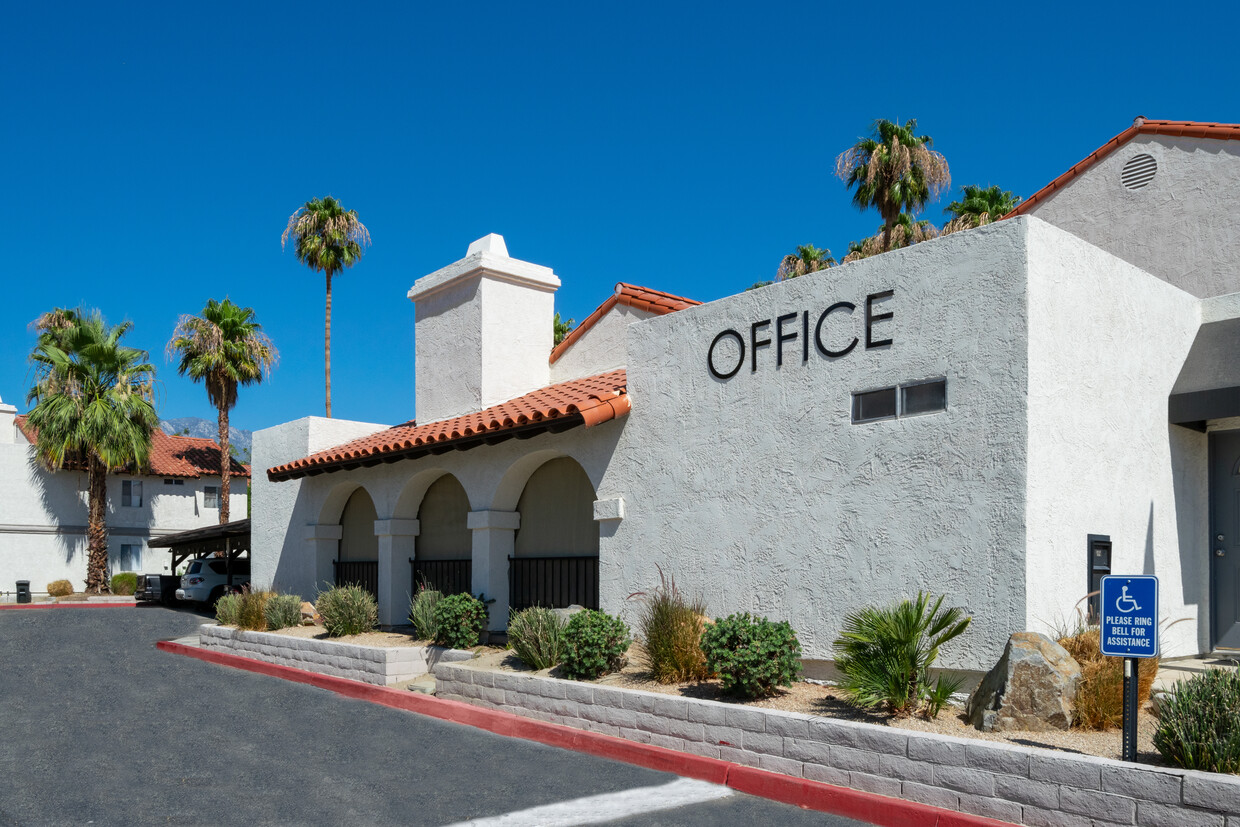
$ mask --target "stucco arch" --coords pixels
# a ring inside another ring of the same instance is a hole
[[[357,486],[350,495],[342,511],[340,522],[342,530],[339,553],[339,558],[342,562],[349,561],[378,561],[378,541],[374,529],[377,513],[373,499],[364,486]]]
[[[597,556],[599,552],[599,528],[593,517],[593,505],[596,495],[594,487],[581,464],[571,457],[560,456],[543,463],[529,477],[518,501],[521,523],[515,537],[514,556],[521,557]]]
[[[345,507],[353,493],[364,486],[354,481],[342,481],[329,490],[319,510],[317,522],[320,525],[339,525]],[[374,498],[371,492],[367,492],[373,502]]]
[[[568,456],[565,452],[554,449],[544,449],[526,455],[515,461],[504,473],[496,488],[490,508],[499,511],[515,511],[521,496],[529,479],[537,469],[550,460]]]
[[[420,471],[404,483],[396,499],[391,516],[395,519],[417,519],[423,500],[428,489],[439,479],[450,472],[441,466]]]
[[[431,484],[424,495],[418,513],[420,529],[417,557],[421,560],[471,560],[472,534],[468,526],[468,515],[471,509],[465,488],[454,474],[442,475]]]

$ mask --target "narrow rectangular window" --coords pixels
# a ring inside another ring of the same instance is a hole
[[[865,422],[896,417],[897,387],[891,387],[853,394],[853,405],[852,416],[853,422]]]
[[[204,486],[203,492],[204,494],[204,507],[211,508],[219,508],[220,490],[218,486]]]
[[[172,486],[176,484],[175,480],[171,478],[164,478],[163,483],[166,486]]]
[[[906,416],[946,410],[946,379],[940,379],[920,383],[901,386],[901,415]]]
[[[122,507],[142,507],[142,481],[138,480],[126,480],[122,482]]]

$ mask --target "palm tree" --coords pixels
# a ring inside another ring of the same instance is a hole
[[[941,234],[945,235],[962,230],[981,226],[998,221],[1013,210],[1021,203],[1022,199],[1008,191],[1003,191],[997,185],[984,189],[976,186],[966,185],[962,188],[962,200],[949,203],[944,211],[953,217],[944,226]]]
[[[837,157],[835,172],[854,191],[852,201],[860,209],[876,208],[884,221],[883,250],[891,249],[891,234],[901,213],[918,211],[950,185],[950,173],[945,157],[931,149],[932,139],[926,135],[916,136],[917,119],[910,119],[903,124],[881,119],[874,121],[870,137],[859,139],[854,146]]]
[[[371,244],[369,232],[353,210],[346,211],[338,201],[329,196],[308,201],[290,216],[282,238],[282,248],[293,238],[297,259],[312,269],[324,272],[326,279],[325,351],[326,416],[331,419],[331,329],[332,279],[335,274],[354,265],[362,257],[362,248]]]
[[[831,255],[830,250],[825,248],[820,249],[811,244],[797,246],[795,254],[786,255],[782,260],[775,277],[776,282],[787,280],[834,266],[837,262]]]
[[[256,322],[253,308],[239,307],[226,298],[222,303],[210,298],[200,317],[186,315],[181,317],[167,346],[168,359],[179,358],[178,373],[205,384],[210,402],[217,408],[219,444],[221,451],[221,489],[220,524],[229,522],[231,459],[229,439],[229,412],[236,403],[238,387],[261,382],[278,361],[278,352]]]
[[[88,479],[88,553],[86,591],[96,593],[108,593],[107,472],[145,467],[150,453],[151,433],[159,422],[152,403],[154,371],[146,352],[122,345],[121,340],[132,326],[129,322],[109,327],[98,312],[56,308],[34,322],[39,338],[31,356],[36,380],[26,399],[35,403],[26,420],[35,431],[35,456],[40,465],[52,472],[66,467],[86,468]]]
[[[901,213],[897,218],[893,227],[889,231],[886,225],[879,227],[874,235],[863,240],[850,242],[848,255],[842,260],[847,263],[872,256],[891,249],[898,249],[938,237],[940,233],[929,220],[914,220],[908,213]]]
[[[562,320],[558,311],[554,313],[553,326],[553,347],[559,345],[568,335],[572,330],[575,323],[575,319]]]

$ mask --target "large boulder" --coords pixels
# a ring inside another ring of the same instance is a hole
[[[1019,632],[1011,636],[999,661],[986,675],[968,701],[966,711],[970,724],[983,731],[1003,731],[1022,730],[1043,731],[1068,729],[1072,723],[1075,694],[1081,673],[1080,666],[1064,648],[1044,635],[1030,632]]]

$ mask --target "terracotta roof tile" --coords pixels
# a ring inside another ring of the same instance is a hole
[[[1066,185],[1081,174],[1139,134],[1147,134],[1227,140],[1240,140],[1240,124],[1229,124],[1183,121],[1149,120],[1138,117],[1132,126],[1109,141],[1023,202],[1004,218],[1028,214],[1035,206]]]
[[[149,475],[156,476],[198,478],[204,476],[221,476],[221,453],[218,443],[210,439],[167,434],[157,428],[152,434],[151,454],[149,460]],[[30,426],[25,415],[18,415],[15,420],[19,428],[32,444],[37,440],[37,430]],[[250,477],[249,466],[234,461],[231,465],[231,476]]]
[[[625,369],[619,369],[602,374],[551,385],[476,413],[422,425],[411,421],[267,470],[269,480],[279,481],[361,465],[372,465],[506,439],[523,430],[561,430],[579,425],[592,426],[627,414],[630,409]]]
[[[587,331],[618,303],[658,315],[662,315],[702,304],[701,302],[652,289],[621,282],[617,284],[614,293],[576,328],[567,335],[551,352],[549,362],[553,364]]]

